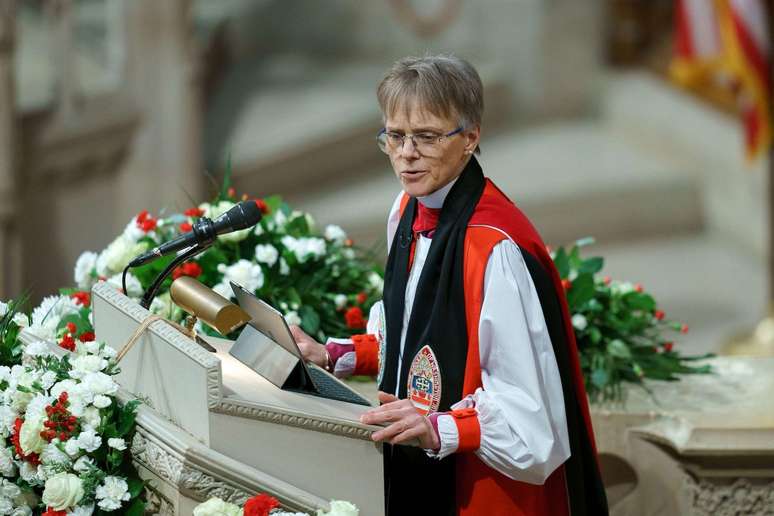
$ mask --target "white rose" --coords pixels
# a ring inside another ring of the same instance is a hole
[[[32,453],[40,453],[48,442],[42,438],[40,434],[44,428],[44,419],[39,417],[24,421],[19,432],[19,444],[25,455]]]
[[[261,266],[245,259],[241,259],[232,265],[228,266],[221,264],[218,267],[218,271],[224,274],[223,283],[233,282],[242,286],[247,290],[251,292],[255,292],[263,286],[264,282],[264,275]]]
[[[78,287],[83,290],[89,290],[94,283],[96,279],[91,275],[96,266],[98,255],[97,253],[86,251],[80,255],[76,262],[74,269],[74,280]]]
[[[269,244],[258,244],[255,248],[256,261],[267,264],[271,268],[276,262],[279,256],[277,249],[273,246]]]
[[[143,242],[141,243],[128,239],[121,235],[114,240],[98,257],[96,263],[96,267],[98,275],[108,277],[122,272],[124,268],[135,256],[144,252],[147,250],[147,244]]]
[[[126,450],[126,444],[124,439],[120,438],[109,438],[108,441],[108,446],[112,448],[116,449],[120,451]]]
[[[60,473],[50,478],[46,481],[42,497],[42,501],[48,506],[59,511],[65,510],[78,504],[84,494],[82,483],[78,476],[68,473]]]
[[[340,226],[334,225],[329,225],[325,227],[324,235],[327,240],[335,242],[339,244],[343,244],[347,237],[346,233]]]
[[[13,461],[13,457],[10,449],[5,447],[0,447],[0,475],[7,477],[14,477],[16,474],[16,467]]]
[[[242,509],[237,505],[226,502],[219,498],[215,497],[210,499],[194,508],[193,512],[193,516],[242,516]]]
[[[581,331],[586,329],[588,323],[586,317],[581,314],[576,314],[571,317],[572,326],[576,329]]]
[[[326,512],[320,510],[316,511],[318,516],[359,516],[359,511],[357,507],[349,502],[343,501],[337,501],[335,500],[330,502],[330,510]]]
[[[104,510],[109,511],[115,510],[121,507],[121,502],[130,500],[131,496],[128,490],[128,483],[122,478],[114,476],[106,476],[103,482],[96,490],[96,499],[100,501],[96,504]]]
[[[347,303],[347,296],[343,294],[339,294],[334,297],[334,302],[336,306],[337,309],[340,309],[344,307]]]
[[[0,318],[4,316],[8,313],[8,304],[1,301],[0,302]]]
[[[284,316],[286,321],[288,325],[300,325],[301,323],[301,319],[297,312],[295,311],[290,311]]]

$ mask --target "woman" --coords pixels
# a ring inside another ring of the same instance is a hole
[[[388,218],[388,255],[383,301],[372,307],[367,333],[348,339],[332,339],[323,347],[296,327],[292,330],[306,358],[340,375],[378,374],[380,406],[363,414],[362,422],[386,426],[371,437],[384,443],[386,511],[390,515],[418,514],[607,515],[605,496],[599,476],[587,403],[567,306],[557,273],[541,239],[524,215],[483,175],[477,159],[484,93],[479,75],[470,64],[451,55],[399,59],[380,83],[377,94],[385,125],[377,137],[402,186]]]

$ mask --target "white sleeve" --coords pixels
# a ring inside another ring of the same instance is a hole
[[[401,191],[394,201],[388,216],[387,225],[387,251],[389,254],[393,239],[400,221],[400,208],[401,200],[405,192]]]
[[[478,412],[481,434],[480,447],[475,453],[484,463],[510,478],[534,484],[542,484],[552,472],[570,456],[569,443],[561,381],[538,295],[518,246],[508,239],[495,246],[488,261],[484,283],[484,296],[479,326],[479,351],[483,387],[451,408],[475,407]],[[438,458],[456,451],[458,439],[455,422],[451,416],[440,416],[437,421],[442,444]]]

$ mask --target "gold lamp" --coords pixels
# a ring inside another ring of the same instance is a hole
[[[195,338],[195,333],[193,328],[197,318],[216,330],[223,335],[227,334],[243,326],[251,320],[250,316],[239,307],[192,277],[183,276],[171,282],[170,295],[174,303],[190,314],[186,321],[186,326]]]

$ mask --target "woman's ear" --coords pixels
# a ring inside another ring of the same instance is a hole
[[[468,129],[463,132],[463,136],[465,139],[465,154],[468,155],[472,154],[478,146],[480,139],[480,125],[475,125]]]

